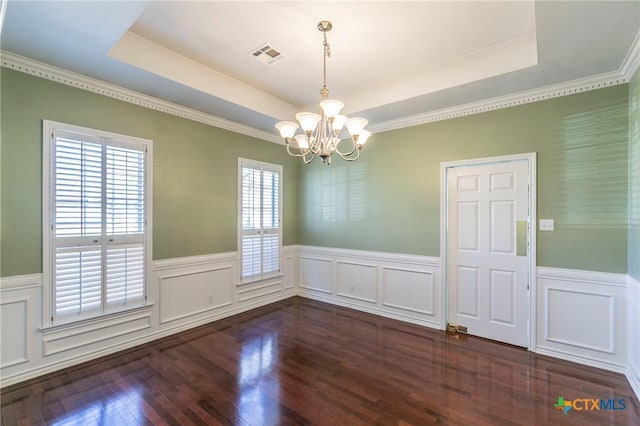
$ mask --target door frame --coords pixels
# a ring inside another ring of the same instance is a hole
[[[487,165],[501,162],[524,161],[528,162],[529,208],[529,225],[528,234],[529,248],[528,277],[529,281],[528,302],[529,311],[527,316],[528,344],[528,351],[535,350],[537,310],[536,262],[537,212],[537,152],[519,154],[471,159],[445,162],[441,162],[440,219],[440,252],[442,292],[443,322],[441,327],[445,330],[448,319],[448,256],[448,187],[447,183],[449,170],[458,167]]]

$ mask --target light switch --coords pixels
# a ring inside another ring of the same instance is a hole
[[[552,219],[540,219],[539,223],[539,227],[540,231],[554,231],[554,220]]]

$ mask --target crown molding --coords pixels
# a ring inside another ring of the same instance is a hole
[[[489,99],[453,107],[374,124],[369,126],[371,133],[377,133],[439,121],[445,120],[517,106],[563,96],[570,95],[627,83],[628,79],[616,72],[612,72],[583,79],[575,80],[560,84]]]
[[[443,109],[373,124],[368,127],[372,133],[378,133],[502,109],[603,88],[628,83],[640,67],[640,31],[618,71],[607,73],[554,85]],[[282,145],[282,139],[274,134],[192,109],[140,93],[14,54],[0,49],[1,66],[67,85],[187,119]]]
[[[501,109],[589,91],[627,83],[631,80],[640,67],[640,33],[639,31],[618,71],[611,72],[559,84],[480,101],[453,107],[373,124],[368,127],[372,133],[377,133],[439,121]]]
[[[640,67],[640,30],[637,35],[620,68],[620,74],[625,76],[628,82],[631,80]]]
[[[33,75],[42,78],[137,105],[215,127],[252,137],[275,143],[282,144],[281,138],[274,134],[212,115],[137,92],[47,64],[17,55],[8,51],[0,50],[1,66],[10,69]]]

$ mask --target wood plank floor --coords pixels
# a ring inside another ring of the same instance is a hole
[[[622,375],[533,354],[527,351],[471,337],[457,338],[446,333],[296,297],[103,358],[4,389],[1,394],[2,425],[42,424],[121,425],[151,424],[326,425],[370,425],[374,424],[547,425],[557,424],[592,425],[640,425],[640,405]],[[578,410],[586,404],[580,402],[565,414],[554,407],[559,396],[566,400],[591,399],[615,400],[615,410]]]

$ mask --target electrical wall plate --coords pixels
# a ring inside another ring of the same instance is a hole
[[[540,219],[539,224],[539,230],[542,231],[554,231],[554,219]]]

